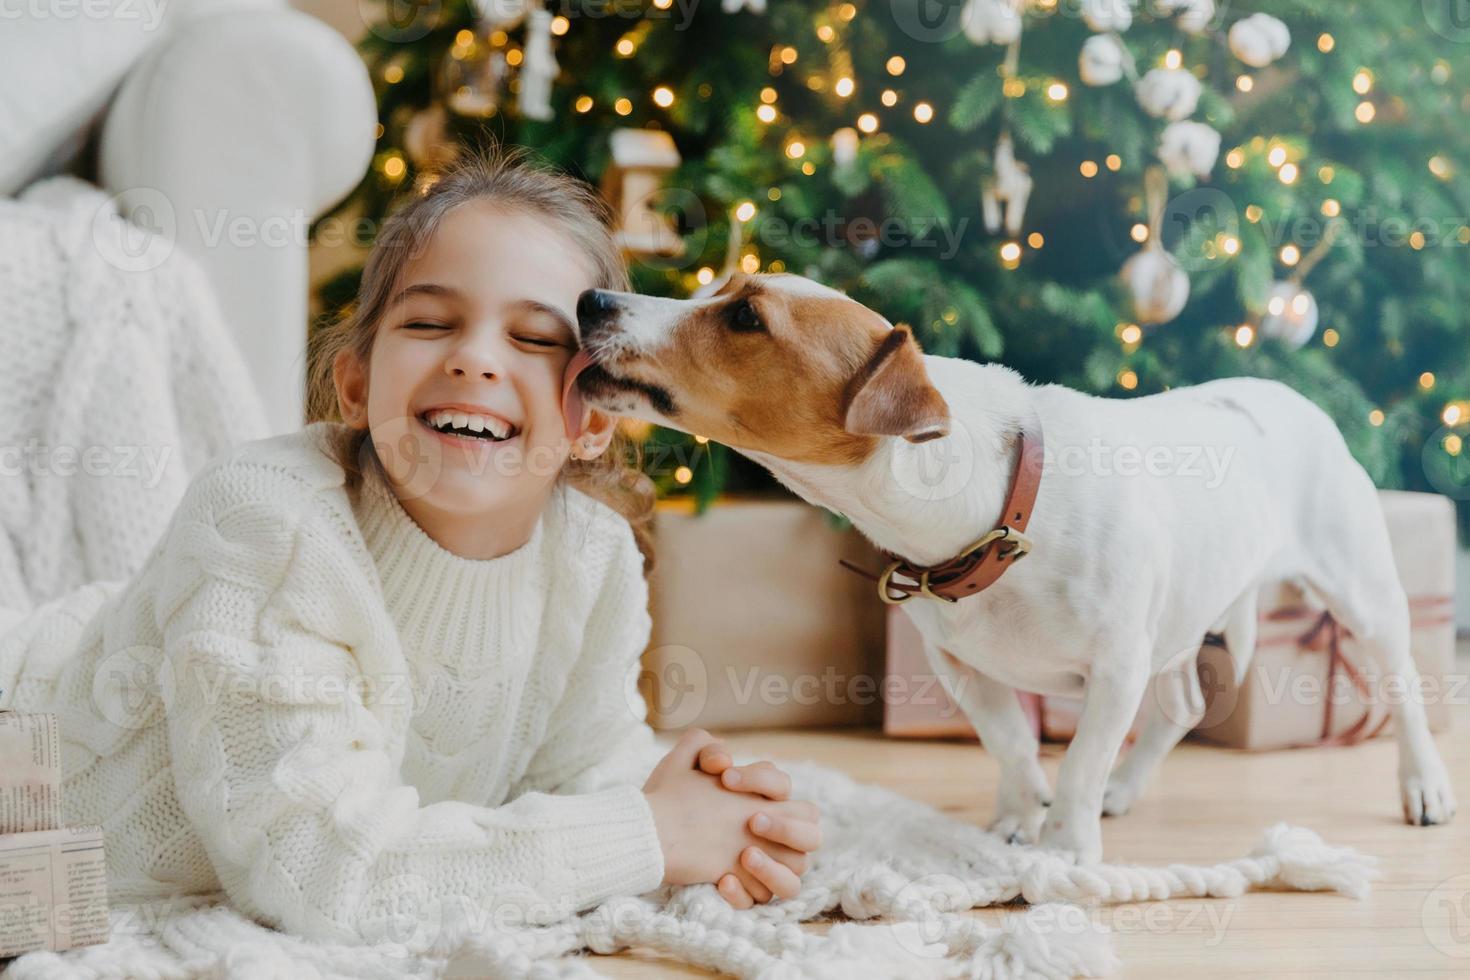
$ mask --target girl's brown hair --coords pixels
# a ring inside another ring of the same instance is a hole
[[[407,261],[422,252],[446,214],[462,204],[479,201],[546,219],[580,248],[592,267],[596,288],[624,291],[629,289],[627,271],[612,235],[612,211],[590,185],[541,163],[524,148],[493,145],[473,153],[449,169],[431,178],[387,218],[367,259],[355,300],[338,320],[314,333],[309,348],[307,411],[309,422],[341,419],[332,365],[340,352],[349,350],[367,370],[379,323],[397,290]],[[651,520],[654,496],[652,484],[635,465],[636,453],[630,441],[620,433],[606,452],[593,460],[569,460],[559,478],[610,506],[628,520],[644,558],[645,573],[652,568]],[[367,466],[383,472],[367,429],[348,429],[327,449],[346,473],[348,489],[356,490]]]

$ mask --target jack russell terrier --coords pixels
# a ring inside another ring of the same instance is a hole
[[[1153,770],[1205,711],[1194,660],[1207,633],[1220,631],[1242,677],[1256,639],[1255,589],[1270,580],[1293,579],[1313,589],[1388,678],[1420,691],[1409,648],[1409,615],[1375,488],[1325,413],[1281,383],[1232,378],[1130,400],[1105,399],[1054,385],[1031,387],[1009,368],[923,354],[909,332],[842,294],[804,278],[784,275],[736,276],[710,299],[680,301],[598,290],[583,292],[576,307],[583,348],[568,371],[567,398],[720,441],[761,464],[804,499],[844,515],[891,558],[877,588],[884,601],[902,602],[924,638],[927,658],[1002,768],[993,831],[1092,861],[1102,857],[1100,815],[1123,814],[1137,798]],[[1455,805],[1448,775],[1432,741],[1420,697],[1394,698],[1403,818],[1412,825],[1450,821]],[[1053,795],[1037,758],[1038,747],[1015,691],[1086,698]],[[1148,705],[1136,744],[1115,771],[1113,765],[1146,696]]]

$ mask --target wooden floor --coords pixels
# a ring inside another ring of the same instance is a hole
[[[1380,858],[1384,877],[1365,902],[1323,894],[1249,893],[1239,899],[1185,900],[1101,909],[1100,920],[1111,925],[1126,978],[1235,977],[1470,977],[1470,707],[1460,706],[1453,730],[1436,738],[1452,772],[1461,811],[1454,825],[1418,829],[1401,824],[1396,779],[1396,747],[1391,737],[1358,746],[1250,754],[1185,743],[1168,758],[1156,782],[1128,816],[1103,822],[1108,859],[1155,863],[1212,863],[1249,853],[1265,826],[1282,820],[1314,828],[1332,843],[1351,845]],[[987,821],[995,796],[996,766],[975,744],[891,741],[870,730],[730,734],[736,754],[793,760],[809,759],[929,803],[965,821]],[[635,950],[589,961],[600,973],[619,978],[704,977],[710,974]],[[1054,783],[1062,746],[1045,746],[1043,763]],[[1016,912],[976,911],[986,920]]]

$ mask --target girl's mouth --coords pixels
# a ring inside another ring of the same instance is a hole
[[[483,444],[507,442],[519,435],[519,427],[492,416],[442,410],[431,410],[418,416],[419,420],[436,435],[455,444]]]

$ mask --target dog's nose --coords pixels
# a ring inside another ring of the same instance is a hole
[[[599,328],[610,322],[619,307],[615,295],[607,291],[593,288],[580,293],[576,307],[576,311],[583,342]]]

